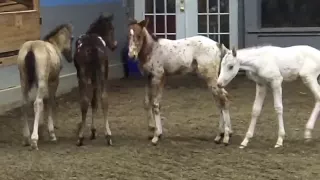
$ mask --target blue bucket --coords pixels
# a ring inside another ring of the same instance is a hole
[[[126,58],[126,62],[128,70],[128,76],[139,77],[143,76],[142,75],[139,69],[138,64],[138,60],[134,60],[133,58],[129,58],[128,53],[128,48],[126,48],[124,54],[125,52]]]

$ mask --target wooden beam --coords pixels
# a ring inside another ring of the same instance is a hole
[[[30,9],[32,8],[33,10],[33,4],[34,6],[33,1],[34,0],[11,0],[20,4],[22,4],[26,6]]]

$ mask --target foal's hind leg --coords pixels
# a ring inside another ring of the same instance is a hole
[[[56,114],[55,111],[55,97],[57,89],[59,82],[58,78],[57,80],[49,84],[49,97],[47,106],[48,108],[48,128],[50,139],[51,141],[55,141],[57,140],[56,137],[54,130],[54,119]]]
[[[312,134],[311,131],[313,130],[314,126],[319,114],[320,110],[320,89],[319,85],[317,81],[317,77],[315,76],[306,76],[302,77],[302,79],[306,86],[308,86],[315,98],[316,102],[310,117],[306,125],[305,130],[304,138],[308,141],[312,138]]]
[[[154,116],[152,108],[151,99],[152,95],[151,97],[151,89],[149,83],[149,81],[145,88],[145,92],[144,105],[145,110],[147,114],[148,128],[148,129],[150,132],[154,132],[155,130],[155,123]],[[151,135],[151,137],[150,140],[152,137]]]
[[[104,88],[101,94],[101,100],[102,104],[101,105],[104,119],[105,125],[105,137],[108,145],[112,145],[112,141],[111,134],[112,136],[111,132],[108,119],[108,96],[106,88]]]
[[[27,113],[28,107],[29,97],[28,93],[29,89],[24,83],[25,82],[21,82],[22,100],[22,109],[21,107],[22,112],[23,130],[23,145],[28,146],[30,145],[30,131],[28,121],[28,117]]]
[[[82,81],[79,85],[80,94],[80,98],[81,116],[82,121],[79,123],[78,132],[78,139],[77,144],[78,146],[82,146],[83,145],[84,137],[84,131],[86,123],[86,118],[89,105],[89,97],[88,97],[86,85],[82,84]]]
[[[37,94],[36,98],[34,102],[34,108],[35,116],[33,128],[33,132],[31,136],[31,147],[34,149],[38,149],[38,147],[37,143],[39,138],[38,133],[38,129],[40,118],[44,117],[43,116],[44,109],[44,105],[43,100],[47,89],[47,85],[45,81],[43,79],[39,79],[38,84]]]
[[[96,138],[96,132],[95,119],[97,119],[98,102],[98,98],[97,89],[96,86],[94,89],[93,87],[92,98],[91,102],[92,114],[91,130],[91,134],[90,139],[92,140]]]
[[[282,90],[281,83],[282,85],[282,80],[277,80],[270,83],[273,91],[274,101],[274,107],[278,117],[278,122],[279,126],[278,133],[278,138],[275,147],[276,148],[283,146],[283,141],[285,136],[285,132],[283,118],[283,112],[282,95]]]

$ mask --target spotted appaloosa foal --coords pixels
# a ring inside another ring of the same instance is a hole
[[[223,136],[223,144],[229,144],[229,136],[232,132],[229,111],[229,105],[227,96],[227,92],[223,89],[217,87],[217,79],[221,58],[227,50],[224,45],[216,42],[204,36],[198,36],[177,40],[160,39],[149,33],[147,29],[148,20],[144,20],[139,23],[133,19],[129,25],[129,50],[128,54],[130,58],[139,59],[139,65],[140,67],[148,77],[148,82],[146,87],[145,108],[147,112],[149,124],[149,130],[154,132],[151,142],[156,145],[162,133],[162,127],[159,107],[163,89],[165,82],[165,76],[176,74],[185,74],[191,72],[195,72],[201,77],[206,80],[207,84],[213,95],[221,114],[219,124],[220,131],[215,139],[215,143],[220,143]]]

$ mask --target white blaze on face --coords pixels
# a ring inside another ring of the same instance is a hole
[[[130,39],[129,52],[129,53],[133,55],[133,56],[137,56],[138,53],[137,53],[135,45],[133,41],[134,32],[133,29],[130,29],[130,37],[131,35]]]

